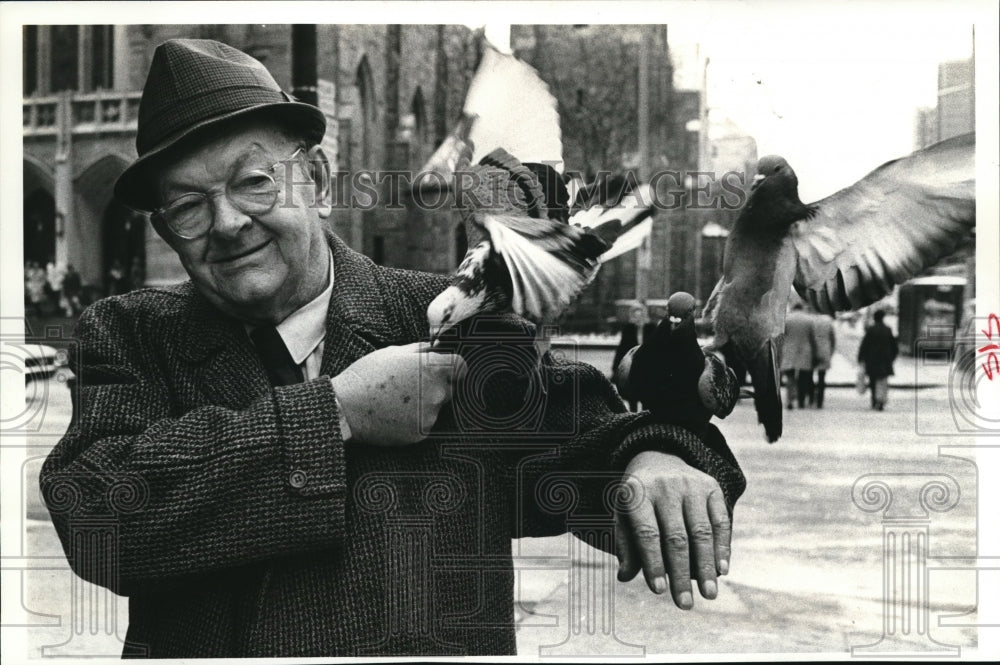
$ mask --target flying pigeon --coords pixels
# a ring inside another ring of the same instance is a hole
[[[690,293],[678,292],[670,296],[667,305],[667,314],[659,323],[651,336],[624,357],[615,372],[615,383],[624,399],[641,401],[644,408],[650,410],[652,418],[658,422],[682,426],[701,435],[712,416],[725,417],[731,412],[738,398],[739,384],[735,374],[714,354],[706,354],[698,342],[695,326],[695,299]]]
[[[638,246],[650,233],[652,220],[652,190],[643,184],[614,207],[596,206],[578,213],[565,222],[545,216],[533,216],[518,210],[501,213],[473,210],[470,217],[485,238],[470,249],[454,274],[452,282],[428,307],[428,321],[433,340],[453,325],[474,315],[511,310],[537,324],[555,323],[596,274],[601,264]]]
[[[498,147],[525,163],[547,164],[560,174],[563,170],[561,133],[556,99],[534,69],[514,56],[501,53],[487,44],[478,68],[469,85],[460,120],[424,166],[413,184],[417,188],[452,187],[455,174],[472,164],[477,164]]]
[[[799,200],[797,175],[783,158],[769,155],[760,159],[748,201],[735,223],[726,243],[723,274],[706,304],[707,318],[714,324],[715,338],[710,347],[721,350],[739,375],[748,370],[753,383],[755,408],[769,443],[777,440],[783,432],[777,356],[791,288],[821,313],[861,308],[886,296],[893,288],[952,252],[975,225],[975,134],[969,134],[942,142],[880,166],[858,182],[809,206]]]
[[[471,247],[445,290],[429,305],[427,313],[432,342],[454,325],[475,315],[513,311],[538,324],[556,322],[596,273],[602,263],[638,246],[651,232],[653,195],[649,186],[639,186],[614,205],[596,205],[569,216],[573,202],[563,173],[561,134],[556,100],[534,69],[514,57],[488,48],[470,85],[461,120],[424,167],[414,186],[421,189],[444,183],[451,187],[464,218]]]

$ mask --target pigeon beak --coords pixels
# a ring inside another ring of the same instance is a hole
[[[751,185],[751,191],[755,190],[759,186],[760,182],[764,180],[765,176],[762,174],[758,174],[753,177]]]
[[[478,313],[482,308],[486,296],[482,291],[475,296],[470,296],[457,287],[451,285],[435,298],[428,307],[427,316],[431,338],[433,340],[440,339],[441,335],[460,322]]]

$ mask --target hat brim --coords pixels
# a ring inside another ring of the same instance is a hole
[[[167,154],[190,142],[203,137],[220,125],[234,119],[254,115],[269,116],[312,143],[317,144],[322,141],[326,130],[326,118],[320,109],[312,105],[299,102],[288,101],[263,104],[212,117],[190,126],[165,140],[141,156],[120,175],[114,186],[114,195],[118,201],[135,210],[148,212],[156,207],[157,190],[147,176],[151,165]]]

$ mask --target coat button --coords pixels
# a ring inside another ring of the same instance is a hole
[[[295,470],[290,474],[289,481],[292,488],[297,489],[302,489],[307,485],[308,481],[307,474],[301,470]]]

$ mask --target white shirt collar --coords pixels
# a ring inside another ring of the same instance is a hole
[[[329,253],[329,276],[327,286],[320,295],[291,314],[275,327],[295,363],[301,366],[324,339],[327,315],[334,282],[334,266],[332,253]],[[248,334],[253,327],[247,326]]]

